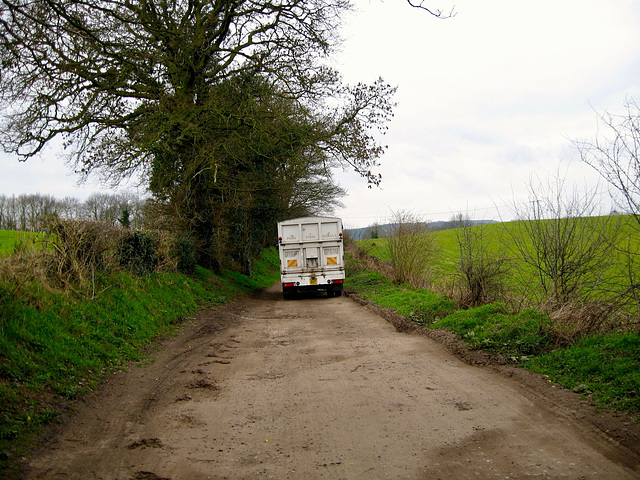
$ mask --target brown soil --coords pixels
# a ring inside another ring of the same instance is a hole
[[[640,479],[640,429],[622,416],[597,412],[587,400],[485,353],[469,351],[452,335],[419,328],[401,317],[348,298],[310,298],[293,301],[282,301],[278,289],[273,289],[221,309],[205,311],[177,336],[166,340],[152,356],[154,360],[112,375],[99,390],[84,400],[48,443],[29,459],[27,479],[320,479],[469,479],[505,478]]]

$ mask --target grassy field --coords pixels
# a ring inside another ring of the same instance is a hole
[[[9,284],[0,281],[0,476],[28,445],[30,438],[55,417],[66,400],[76,398],[92,389],[110,372],[142,358],[143,351],[158,335],[169,334],[185,319],[204,306],[215,306],[253,289],[272,285],[279,277],[277,251],[271,249],[264,252],[261,260],[256,263],[252,278],[232,272],[217,275],[198,267],[194,274],[162,273],[138,276],[122,272],[99,275],[96,279],[95,296],[91,298],[48,291],[36,283],[25,286],[20,290],[30,295],[12,295]]]
[[[482,236],[487,242],[489,251],[507,258],[511,267],[509,274],[504,277],[507,286],[515,292],[521,293],[523,289],[523,279],[526,279],[527,287],[532,289],[535,285],[530,281],[535,275],[535,269],[523,262],[513,240],[522,230],[523,222],[505,222],[476,226],[472,229],[482,232]],[[595,217],[579,219],[585,226],[585,232],[595,231],[597,222],[608,220],[607,231],[615,240],[616,248],[612,249],[608,267],[596,273],[601,276],[605,273],[608,277],[619,279],[626,275],[627,264],[623,252],[626,248],[640,253],[640,237],[638,233],[638,226],[631,217],[617,216],[615,217]],[[433,277],[434,288],[447,291],[458,277],[458,268],[460,261],[460,249],[458,243],[459,228],[429,233],[435,241],[435,254],[431,260],[431,267],[436,273]],[[389,260],[386,248],[386,238],[357,241],[357,245],[369,254],[384,260]],[[531,242],[525,240],[525,248],[532,248]],[[590,230],[589,225],[594,226]]]
[[[4,230],[0,230],[0,257],[5,257],[13,254],[16,248],[22,248],[21,246],[30,244],[38,235],[30,232],[24,232]]]

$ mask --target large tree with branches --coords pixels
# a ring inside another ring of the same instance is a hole
[[[343,84],[337,72],[326,66],[324,60],[334,47],[340,15],[350,4],[342,0],[65,0],[1,0],[0,5],[0,90],[3,120],[0,132],[2,148],[25,159],[35,156],[56,137],[61,137],[77,170],[86,175],[99,171],[115,182],[140,171],[156,186],[156,194],[172,199],[179,189],[171,181],[188,185],[206,181],[216,186],[218,198],[229,198],[229,190],[237,191],[238,176],[224,176],[243,162],[284,162],[314,159],[316,172],[319,160],[326,169],[333,164],[348,165],[374,185],[381,180],[375,169],[382,150],[371,129],[383,128],[391,115],[393,88],[383,82],[351,87]],[[225,88],[236,94],[238,82],[248,81],[259,83],[262,96],[244,98],[239,110],[229,111]],[[275,126],[284,114],[291,115],[307,138],[290,143]],[[247,150],[247,137],[254,146],[256,136],[261,138],[262,153],[252,152],[239,161],[239,152]],[[165,174],[173,169],[175,174],[171,180]],[[267,110],[275,110],[269,121]]]
[[[342,83],[339,74],[323,62],[335,46],[341,13],[351,7],[346,0],[0,0],[0,146],[24,160],[39,154],[54,138],[62,138],[76,171],[87,176],[98,171],[115,183],[134,173],[142,173],[159,203],[170,208],[188,231],[195,234],[206,257],[222,255],[213,251],[213,237],[231,228],[221,215],[235,205],[257,205],[272,212],[267,221],[289,212],[317,212],[319,204],[312,197],[323,193],[330,207],[343,192],[332,182],[329,168],[338,165],[350,167],[376,186],[381,180],[375,169],[383,149],[376,139],[375,128],[383,130],[391,115],[393,88],[381,81],[368,85],[347,86]],[[452,15],[409,0],[409,4],[442,19]],[[246,214],[255,219],[256,211],[244,208]]]
[[[344,0],[172,0],[106,0],[89,2],[82,0],[2,0],[0,13],[2,76],[0,80],[4,110],[2,146],[26,159],[36,154],[55,136],[65,136],[79,168],[86,172],[103,167],[115,178],[150,164],[150,142],[179,143],[202,113],[209,108],[211,87],[244,72],[263,74],[275,88],[291,98],[315,107],[315,113],[339,129],[346,124],[361,122],[362,133],[368,130],[368,122],[389,115],[388,88],[350,89],[341,84],[336,72],[324,66],[322,60],[333,48],[340,13],[349,6]],[[375,183],[371,169],[375,164],[375,142],[369,136],[366,145],[371,154],[356,158],[347,153],[340,158]],[[342,102],[329,108],[323,101],[329,97],[341,97]],[[156,127],[142,142],[140,132],[148,125]]]
[[[285,217],[330,211],[344,192],[333,183],[328,166],[332,161],[326,150],[328,143],[325,138],[334,136],[335,132],[328,132],[293,101],[278,94],[261,77],[242,75],[224,82],[212,90],[212,105],[215,97],[215,109],[209,109],[198,118],[198,139],[190,138],[188,143],[198,147],[193,155],[162,148],[155,152],[150,179],[150,186],[160,205],[174,212],[166,217],[180,222],[183,229],[195,233],[202,251],[210,253],[215,260],[230,256],[245,267],[256,252],[266,241],[265,232],[272,232],[276,221]],[[357,143],[349,141],[348,148],[357,148]]]

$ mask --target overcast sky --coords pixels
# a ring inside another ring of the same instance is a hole
[[[357,12],[348,18],[343,31],[345,42],[342,54],[337,59],[347,81],[374,80],[379,75],[398,88],[396,96],[398,106],[385,141],[389,148],[381,161],[382,187],[370,189],[354,174],[338,174],[339,182],[350,191],[343,208],[337,211],[347,226],[363,226],[385,218],[391,211],[408,210],[431,220],[446,220],[457,211],[470,211],[474,217],[498,219],[510,211],[494,207],[511,204],[515,197],[527,199],[526,186],[533,174],[544,179],[558,171],[568,172],[569,183],[596,185],[599,176],[581,162],[570,140],[593,137],[597,127],[595,111],[621,112],[625,95],[637,97],[640,92],[640,2],[627,0],[542,0],[530,3],[507,0],[455,0],[456,17],[442,21],[409,7],[405,0],[357,0]],[[454,4],[443,0],[426,0],[425,4],[448,11]]]
[[[352,172],[337,172],[337,179],[350,193],[344,200],[345,208],[336,212],[349,228],[386,220],[391,211],[407,210],[431,220],[446,220],[455,212],[470,211],[475,218],[500,219],[495,206],[509,205],[515,197],[526,198],[526,185],[532,175],[544,178],[559,170],[568,172],[570,183],[594,185],[599,176],[581,162],[570,140],[593,137],[596,130],[596,111],[620,112],[626,95],[640,99],[640,0],[540,0],[532,3],[507,0],[425,0],[427,5],[447,11],[455,5],[456,17],[443,21],[410,7],[405,0],[355,0],[356,11],[344,19],[342,52],[334,58],[348,83],[372,82],[380,76],[397,88],[397,110],[384,141],[389,147],[381,161],[382,187],[368,189],[365,181]],[[94,182],[77,188],[76,179],[50,149],[43,158],[22,163],[1,153],[0,194],[47,193],[60,197],[71,195],[81,198],[104,187]],[[501,208],[502,215],[510,215],[507,209]]]

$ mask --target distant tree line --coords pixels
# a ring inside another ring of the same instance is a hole
[[[377,222],[366,227],[358,228],[348,229],[351,238],[355,240],[370,239],[385,238],[393,235],[396,229],[397,220],[394,216],[399,212],[394,212],[392,220],[389,223],[381,224]],[[446,221],[428,221],[420,220],[417,215],[410,214],[416,218],[416,223],[420,223],[424,231],[437,231],[453,229],[461,227],[459,221],[455,216],[451,219]],[[484,224],[497,223],[493,220],[469,220],[470,225],[482,225]],[[404,214],[409,214],[409,212],[401,212]]]
[[[57,217],[63,219],[96,221],[125,227],[138,228],[144,227],[146,222],[144,212],[148,207],[148,201],[134,194],[124,193],[113,194],[109,193],[93,193],[83,201],[75,197],[68,196],[60,199],[48,194],[35,193],[8,196],[0,194],[0,230],[37,231],[42,230],[41,220],[45,217]]]

